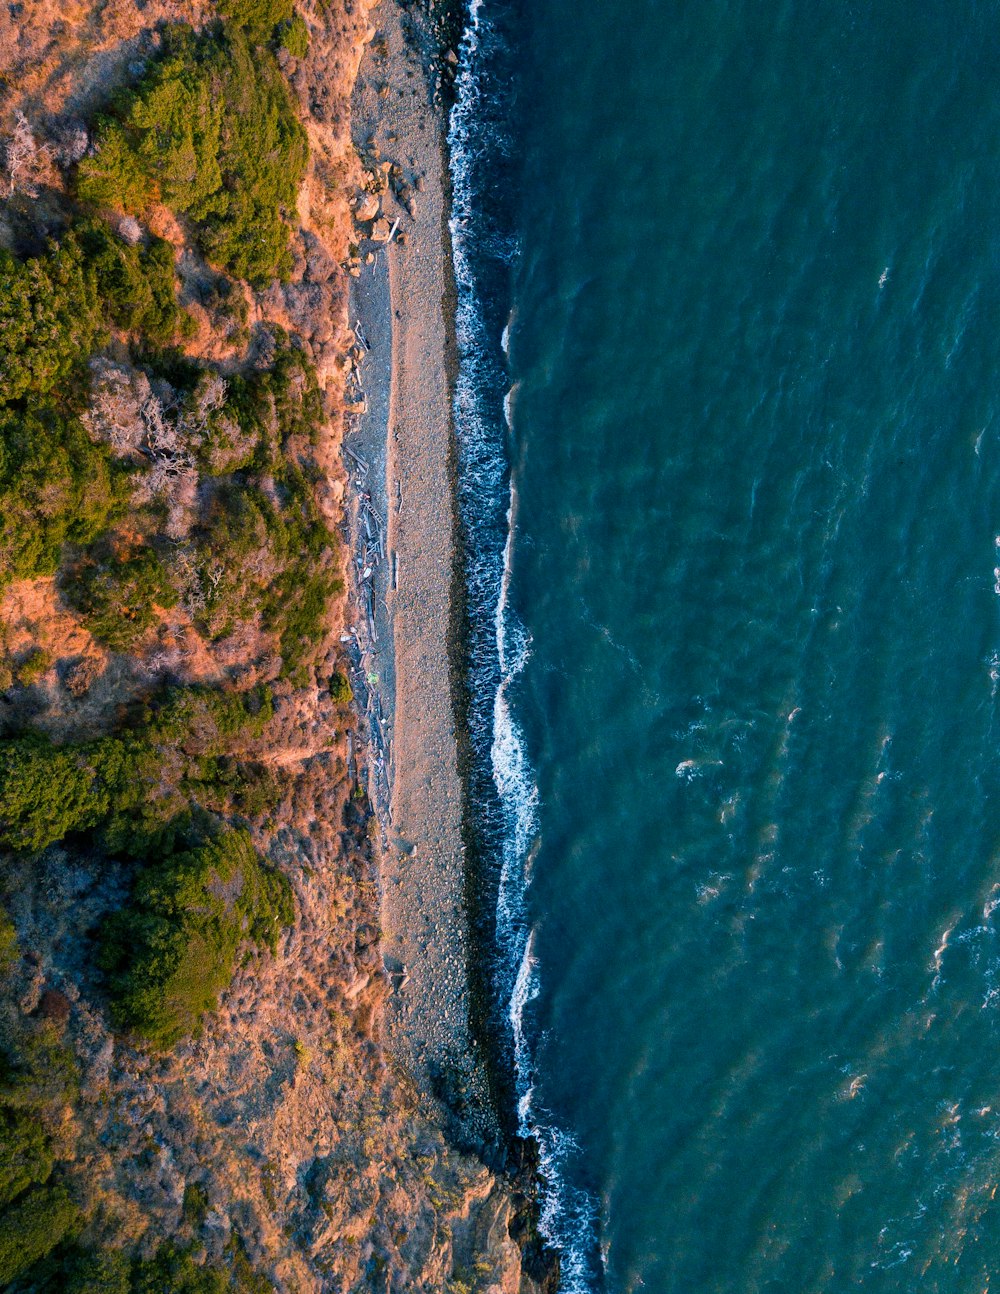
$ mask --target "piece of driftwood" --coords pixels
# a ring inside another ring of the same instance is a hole
[[[358,465],[366,476],[370,470],[370,467],[367,461],[350,449],[347,445],[343,445],[344,452]]]

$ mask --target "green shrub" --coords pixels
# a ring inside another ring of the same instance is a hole
[[[59,1289],[62,1294],[132,1294],[132,1264],[125,1254],[120,1251],[109,1249],[95,1252],[72,1252],[66,1255],[54,1279],[42,1287],[47,1291]]]
[[[107,810],[107,799],[98,786],[96,771],[88,748],[56,747],[45,737],[33,735],[0,743],[0,846],[20,851],[37,851],[73,832],[94,826]]]
[[[192,755],[221,755],[230,751],[233,740],[261,737],[274,714],[273,696],[269,689],[261,686],[243,693],[225,692],[215,689],[191,687],[168,690],[159,706],[151,707],[147,714],[147,739],[154,744],[173,745]]]
[[[56,572],[65,542],[85,544],[95,539],[123,509],[125,491],[122,473],[112,465],[106,447],[94,444],[77,418],[67,417],[43,404],[24,412],[0,408],[0,512],[4,519],[3,536],[0,540],[0,587],[12,579],[38,577]]]
[[[213,1267],[197,1265],[191,1255],[171,1244],[163,1245],[153,1259],[137,1263],[134,1268],[131,1294],[201,1294],[234,1294],[236,1287],[225,1272]]]
[[[232,1274],[217,1266],[200,1266],[190,1253],[169,1242],[160,1248],[154,1257],[145,1259],[130,1258],[121,1251],[112,1249],[83,1250],[71,1245],[63,1246],[57,1262],[51,1262],[31,1272],[30,1294],[271,1294],[274,1285],[264,1282],[250,1284],[235,1264]]]
[[[300,14],[296,12],[278,28],[278,35],[280,43],[292,56],[298,59],[304,58],[308,51],[310,37],[308,26]]]
[[[53,246],[42,256],[20,261],[0,247],[0,406],[16,401],[30,392],[44,394],[88,358],[101,324],[93,272],[86,266],[80,248],[68,239],[62,247]]]
[[[54,1163],[50,1142],[39,1119],[24,1110],[7,1108],[0,1110],[0,1208],[4,1207],[31,1186],[44,1184],[51,1174]]]
[[[6,912],[0,907],[0,979],[7,977],[16,965],[19,954],[19,947],[15,926]]]
[[[156,345],[168,345],[173,339],[184,316],[176,301],[173,251],[169,243],[159,238],[152,239],[148,248],[129,245],[116,235],[105,222],[93,220],[84,223],[72,234],[82,248],[86,263],[93,272],[100,301],[107,319],[121,329],[139,333]]]
[[[264,28],[291,17],[291,4],[241,0],[233,5],[234,27],[225,32],[196,35],[182,25],[168,30],[163,54],[136,87],[118,100],[115,117],[99,123],[97,152],[79,165],[76,190],[83,201],[139,212],[156,196],[197,222],[203,247],[211,258],[241,277],[262,282],[291,269],[286,219],[294,219],[298,188],[305,173],[309,149],[289,91],[271,51],[251,46]]]
[[[243,28],[255,39],[264,40],[269,38],[277,25],[289,21],[293,12],[293,0],[219,0],[218,7],[220,12],[236,26]]]
[[[115,651],[130,651],[157,621],[156,608],[168,608],[177,604],[178,596],[166,570],[154,550],[146,546],[123,558],[107,544],[93,549],[79,562],[65,582],[65,592],[72,605],[83,615],[89,629],[96,639]]]
[[[264,50],[252,50],[246,39],[237,33],[226,42],[226,58],[219,61],[219,87],[225,104],[220,161],[228,201],[225,210],[208,216],[202,239],[208,255],[240,277],[256,282],[289,274],[292,263],[285,220],[295,218],[298,190],[305,173],[308,156],[307,138],[297,118],[289,89],[272,55]]]
[[[132,147],[121,124],[110,118],[102,118],[96,122],[97,146],[95,152],[80,163],[77,176],[77,193],[81,200],[102,207],[112,207],[134,213],[142,211],[151,199],[153,190],[152,181],[146,170],[144,161]]]
[[[348,706],[353,699],[353,690],[346,674],[341,671],[335,671],[331,676],[329,682],[329,690],[334,703],[340,706]]]
[[[191,828],[198,803],[220,812],[256,812],[274,800],[279,792],[269,772],[232,755],[241,743],[261,737],[274,712],[271,692],[262,688],[239,694],[204,688],[173,689],[145,712],[140,728],[84,744],[55,746],[46,738],[35,734],[0,742],[0,846],[24,852],[37,851],[71,833],[99,829],[101,843],[112,853],[141,856],[151,850],[172,850]]]
[[[36,1188],[23,1196],[0,1216],[0,1285],[5,1285],[51,1252],[81,1224],[81,1212],[62,1186]]]
[[[301,352],[279,335],[273,364],[267,372],[231,381],[225,413],[258,442],[251,467],[274,483],[266,490],[241,477],[234,477],[218,490],[195,535],[205,608],[198,627],[211,638],[224,637],[238,622],[260,614],[265,627],[279,634],[283,676],[296,676],[321,636],[330,598],[343,587],[335,574],[337,541],[318,508],[316,497],[317,470],[309,455],[323,418],[322,402],[313,367]]]
[[[209,1198],[203,1186],[198,1183],[188,1182],[185,1187],[182,1203],[182,1210],[185,1221],[196,1230],[202,1226],[209,1211]]]
[[[113,1011],[117,1022],[159,1048],[166,1048],[197,1031],[203,1015],[216,1009],[218,994],[230,984],[240,945],[246,940],[275,950],[280,926],[292,924],[294,909],[289,881],[259,858],[246,831],[230,830],[194,849],[176,854],[146,868],[139,876],[130,908],[110,917],[103,928],[100,961],[109,974]]]
[[[38,681],[52,667],[53,659],[49,652],[39,647],[33,647],[19,665],[17,673],[17,682],[23,686],[28,686]]]
[[[27,1019],[22,1017],[15,1029],[5,1028],[0,1056],[0,1105],[36,1113],[50,1113],[57,1118],[66,1102],[73,1099],[78,1089],[78,1072],[72,1052],[63,1041],[60,1029],[51,1021],[37,1018]]]

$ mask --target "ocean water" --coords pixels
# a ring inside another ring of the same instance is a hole
[[[1000,1286],[1000,531],[1000,5],[997,1],[622,0],[618,5],[474,0],[452,125],[462,375],[457,401],[463,515],[470,573],[470,715],[487,874],[493,876],[496,1013],[507,1033],[522,1129],[539,1137],[549,1182],[544,1227],[562,1249],[566,1290],[695,1294],[926,1291],[976,1294]]]

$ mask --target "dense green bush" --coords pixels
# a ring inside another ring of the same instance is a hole
[[[122,472],[112,464],[106,448],[93,443],[78,419],[41,404],[28,411],[0,408],[0,513],[3,517],[3,533],[0,542],[0,587],[12,579],[32,578],[56,572],[64,543],[87,543],[96,538],[123,509],[125,493]]]
[[[206,254],[241,277],[260,282],[291,270],[286,219],[294,218],[298,188],[305,172],[309,148],[289,91],[271,52],[251,45],[261,26],[290,18],[292,5],[240,0],[231,6],[235,25],[221,33],[194,34],[182,25],[167,31],[164,53],[135,88],[119,98],[112,116],[99,123],[97,152],[79,165],[77,191],[84,201],[139,212],[155,197],[196,221]],[[250,37],[235,24],[248,28]]]
[[[168,1291],[172,1294],[235,1294],[236,1288],[228,1274],[216,1268],[197,1265],[190,1255],[174,1245],[164,1245],[153,1259],[134,1264],[130,1294],[163,1294]]]
[[[272,695],[264,689],[238,694],[195,688],[173,690],[146,711],[141,726],[94,742],[56,746],[43,736],[32,734],[0,742],[0,847],[32,853],[73,833],[99,828],[102,842],[112,853],[142,854],[153,848],[170,848],[184,832],[198,802],[223,813],[233,808],[253,812],[258,802],[273,799],[274,789],[260,769],[233,756],[239,745],[262,735],[273,713]]]
[[[99,143],[96,151],[81,162],[77,179],[77,193],[82,200],[106,207],[114,207],[132,213],[141,212],[152,198],[153,186],[143,161],[132,146],[121,124],[113,118],[105,117],[97,119],[95,128]]]
[[[95,826],[107,809],[107,797],[100,786],[91,748],[56,747],[45,737],[32,735],[0,743],[0,842],[4,847],[21,851],[37,851],[73,832]]]
[[[0,247],[0,407],[31,393],[43,394],[87,360],[101,325],[94,274],[86,265],[81,249],[70,239],[61,247],[54,247],[41,256],[21,261]]]
[[[105,221],[89,220],[81,224],[72,235],[82,248],[86,264],[93,272],[100,302],[108,320],[121,329],[139,333],[156,345],[168,345],[174,338],[183,317],[176,300],[173,249],[164,239],[153,238],[147,248],[140,245],[132,246],[114,234]]]
[[[46,1183],[55,1164],[50,1141],[37,1117],[21,1109],[0,1109],[0,1208],[4,1207],[31,1186]]]
[[[37,1188],[24,1195],[0,1215],[0,1285],[5,1285],[48,1254],[79,1227],[82,1220],[80,1211],[63,1186],[56,1185]]]
[[[51,667],[53,660],[50,652],[38,647],[32,647],[19,663],[17,670],[17,682],[23,686],[28,686],[40,680]]]
[[[116,651],[129,651],[157,621],[156,608],[168,608],[177,604],[178,596],[166,569],[153,549],[144,547],[122,557],[111,545],[103,544],[91,549],[74,567],[64,582],[64,590],[69,601],[83,615],[88,627],[96,639]]]
[[[157,1047],[167,1048],[196,1031],[204,1013],[215,1010],[218,996],[231,980],[239,947],[245,940],[274,950],[281,926],[291,924],[295,914],[289,881],[262,861],[245,831],[229,830],[196,848],[169,857],[142,870],[129,908],[110,917],[102,930],[101,964],[108,972],[116,1021]]]
[[[293,0],[218,0],[219,11],[236,26],[244,28],[254,39],[265,40],[269,38],[278,24],[289,21],[293,12]]]
[[[281,335],[271,368],[263,373],[232,379],[226,408],[245,433],[257,439],[251,469],[269,478],[270,489],[261,488],[252,477],[234,476],[217,491],[195,535],[205,606],[199,626],[209,637],[223,637],[238,621],[259,614],[265,626],[279,635],[283,674],[293,676],[320,637],[329,600],[342,586],[334,574],[336,538],[324,520],[316,501],[317,470],[308,455],[323,416],[321,398],[312,365]]]
[[[231,751],[233,741],[261,737],[274,714],[273,695],[266,687],[258,687],[242,693],[226,692],[214,689],[192,687],[172,689],[165,693],[159,703],[148,708],[145,716],[147,739],[150,743],[174,746],[191,755],[222,755]]]
[[[353,698],[353,690],[346,674],[338,670],[333,673],[329,680],[329,688],[330,694],[335,704],[343,706],[349,705]]]
[[[304,58],[308,52],[309,42],[309,30],[305,21],[297,11],[292,17],[281,24],[278,29],[278,35],[280,43],[292,56],[298,59]]]
[[[65,1247],[58,1262],[47,1264],[47,1269],[33,1271],[33,1294],[242,1294],[250,1288],[234,1274],[210,1265],[200,1266],[189,1253],[171,1243],[161,1247],[154,1257],[146,1259],[131,1259],[121,1251],[110,1249],[85,1251],[71,1246]],[[259,1288],[274,1289],[270,1284]]]

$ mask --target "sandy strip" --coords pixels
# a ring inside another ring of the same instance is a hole
[[[398,164],[414,187],[413,217],[387,192],[382,207],[390,222],[397,220],[406,242],[379,251],[375,267],[366,267],[353,295],[352,324],[358,318],[371,347],[362,370],[369,412],[344,442],[372,464],[372,503],[388,513],[388,560],[375,577],[378,645],[370,654],[382,709],[391,716],[391,812],[383,871],[384,956],[396,987],[388,1015],[390,1047],[426,1093],[444,1094],[461,1108],[465,1133],[485,1138],[492,1128],[468,1022],[461,788],[458,769],[448,649],[455,529],[448,345],[453,327],[445,305],[449,268],[445,235],[445,175],[441,116],[431,108],[428,82],[418,56],[404,38],[403,25],[418,20],[389,0],[374,11],[373,20],[390,53],[382,58],[377,38],[365,56],[352,108],[355,141],[362,146],[374,139],[383,158]],[[393,562],[399,575],[392,589]]]

